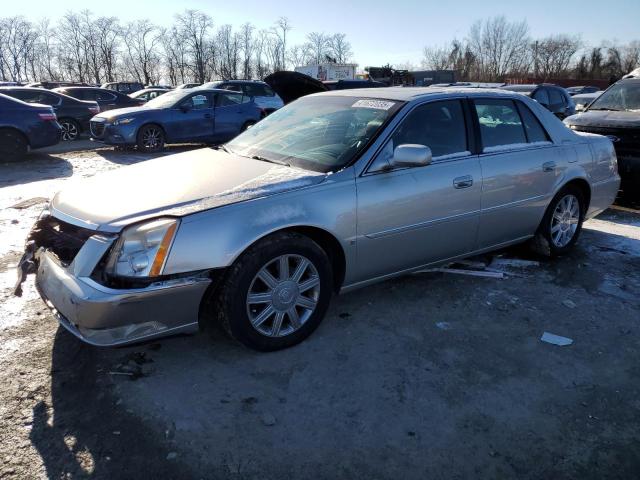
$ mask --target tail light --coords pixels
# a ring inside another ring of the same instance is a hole
[[[45,113],[38,113],[39,118],[44,121],[56,121],[57,119],[56,114],[52,112],[49,112]]]

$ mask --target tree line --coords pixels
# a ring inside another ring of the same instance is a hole
[[[532,39],[527,21],[509,21],[503,15],[475,22],[464,39],[454,39],[442,46],[425,46],[423,54],[422,67],[432,69],[453,69],[459,72],[458,80],[494,82],[517,78],[556,79],[569,78],[582,80],[595,79],[616,79],[636,68],[640,67],[640,41],[636,40],[623,45],[606,42],[599,46],[587,48],[578,35],[559,34],[539,39]]]
[[[309,32],[303,44],[290,45],[289,36],[292,26],[287,17],[281,17],[269,28],[258,29],[252,23],[245,23],[239,27],[228,25],[215,26],[212,16],[198,10],[188,10],[176,15],[170,26],[160,26],[144,18],[124,23],[116,17],[94,16],[88,9],[80,12],[69,12],[53,24],[48,18],[35,23],[23,17],[0,17],[0,80],[13,81],[67,80],[99,84],[112,81],[135,80],[144,84],[204,82],[216,79],[241,79],[262,78],[270,73],[290,67],[325,61],[348,63],[352,56],[351,46],[344,33]]]

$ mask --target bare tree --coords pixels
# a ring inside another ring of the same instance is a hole
[[[177,15],[176,19],[185,41],[192,59],[192,68],[194,72],[196,82],[203,83],[207,81],[208,65],[211,61],[211,50],[208,37],[213,26],[213,19],[208,15],[202,12],[195,10],[186,10],[183,14]]]
[[[468,39],[470,50],[475,57],[478,70],[478,77],[486,81],[493,81],[504,80],[507,75],[517,75],[526,70],[530,43],[528,26],[525,21],[517,22],[510,22],[503,16],[498,16],[493,18],[477,21],[471,28]]]
[[[307,54],[312,62],[317,63],[321,63],[325,61],[329,46],[329,37],[323,33],[316,32],[312,32],[306,35],[307,40],[305,47],[307,51]]]
[[[147,84],[153,83],[159,79],[159,60],[160,30],[148,20],[139,20],[130,23],[126,26],[126,30],[123,36],[126,47],[128,60],[127,65],[131,74],[135,76],[138,81]]]
[[[278,41],[277,49],[279,53],[279,57],[277,58],[277,62],[275,62],[274,69],[278,70],[282,70],[286,69],[286,59],[287,37],[288,32],[292,29],[291,25],[287,17],[280,17],[276,22],[273,31]]]
[[[337,33],[329,37],[328,43],[328,47],[329,53],[337,63],[342,64],[349,62],[353,53],[351,48],[351,44],[346,40],[346,34],[342,33]]]
[[[566,35],[557,35],[534,41],[531,46],[534,68],[534,76],[541,79],[559,78],[567,75],[572,59],[581,46],[581,42],[579,38]]]
[[[243,57],[242,60],[242,78],[247,79],[252,79],[252,66],[251,61],[253,53],[254,42],[253,37],[253,32],[255,28],[252,24],[247,22],[241,26],[241,29],[238,38]]]

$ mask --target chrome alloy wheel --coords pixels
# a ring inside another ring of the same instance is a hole
[[[316,267],[306,258],[300,255],[282,255],[270,261],[260,269],[251,282],[246,299],[247,314],[254,328],[263,335],[271,337],[281,337],[291,334],[300,329],[311,316],[315,310],[320,296],[320,278]]]
[[[568,194],[561,199],[556,206],[551,219],[551,239],[556,247],[561,248],[569,244],[573,238],[577,230],[580,218],[580,207],[578,199],[574,195]]]
[[[159,128],[153,127],[149,127],[144,130],[142,137],[142,141],[144,148],[152,150],[156,148],[160,145],[160,140],[162,137],[162,133]]]
[[[62,141],[71,141],[75,140],[78,136],[78,129],[75,124],[71,122],[64,121],[61,123],[62,131]]]

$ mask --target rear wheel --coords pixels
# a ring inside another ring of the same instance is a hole
[[[0,130],[0,161],[8,162],[12,162],[20,160],[24,158],[28,151],[28,143],[25,137],[21,133],[10,130]]]
[[[534,246],[536,250],[549,256],[557,256],[567,253],[576,243],[580,234],[586,209],[586,205],[582,191],[577,187],[570,185],[565,187],[554,197],[547,210],[534,239]]]
[[[160,126],[154,124],[143,126],[139,131],[137,137],[137,145],[139,150],[142,151],[151,153],[160,151],[164,148],[165,140],[164,132]]]
[[[332,293],[332,272],[329,258],[319,245],[307,237],[296,233],[284,232],[269,236],[249,248],[230,268],[214,301],[214,307],[221,325],[230,336],[247,346],[256,350],[269,351],[290,347],[304,340],[317,328],[326,313]]]
[[[62,128],[62,141],[74,141],[78,139],[80,134],[80,128],[78,123],[71,119],[65,118],[58,120]]]

